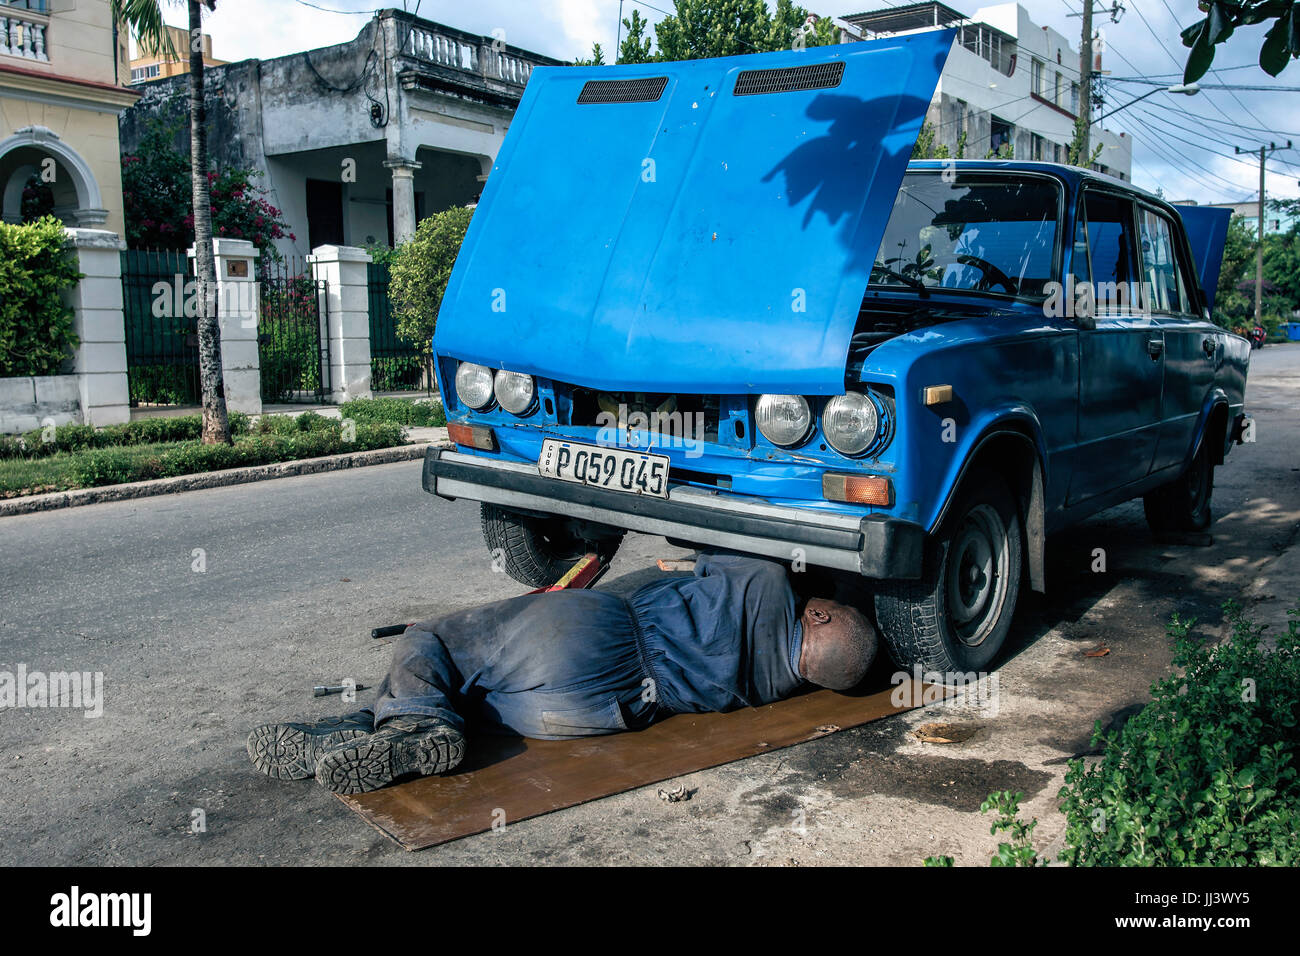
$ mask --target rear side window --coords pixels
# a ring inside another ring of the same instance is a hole
[[[1189,289],[1174,243],[1175,232],[1169,219],[1151,209],[1141,208],[1138,215],[1142,269],[1142,280],[1152,308],[1158,311],[1185,314],[1191,311]]]
[[[1091,267],[1090,271],[1092,281],[1099,284],[1126,284],[1135,280],[1133,225],[1132,205],[1128,200],[1098,192],[1086,192],[1085,197],[1085,213],[1087,228],[1087,243]],[[1104,297],[1099,289],[1098,300]]]

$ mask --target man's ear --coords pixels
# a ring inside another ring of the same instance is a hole
[[[810,606],[806,611],[815,624],[824,624],[830,622],[831,616],[824,608],[817,606]]]

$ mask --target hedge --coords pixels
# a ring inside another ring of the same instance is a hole
[[[201,437],[202,415],[144,419],[97,429],[88,425],[68,424],[57,426],[50,437],[41,429],[29,431],[22,436],[0,436],[0,459],[23,457],[42,457],[61,452],[74,452],[100,448],[195,440]],[[228,417],[233,437],[248,434],[250,430],[250,416],[240,412],[231,412]]]
[[[79,344],[73,325],[74,311],[63,303],[61,292],[75,286],[82,277],[65,246],[66,237],[62,224],[50,215],[33,223],[22,225],[0,223],[0,377],[43,376],[56,374],[64,361]]]
[[[368,399],[355,399],[344,403],[339,407],[343,418],[350,418],[359,423],[368,422],[393,422],[411,427],[446,426],[446,420],[442,403],[437,400],[411,400],[395,398],[372,398]]]
[[[95,449],[82,455],[74,467],[75,478],[82,487],[107,485],[310,458],[397,446],[403,443],[402,426],[390,423],[357,426],[354,440],[346,441],[336,421],[335,428],[297,432],[293,434],[251,434],[232,445],[204,445],[196,441],[185,442],[156,454],[141,456],[138,449],[123,447]]]

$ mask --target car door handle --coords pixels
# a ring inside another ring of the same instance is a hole
[[[1162,355],[1164,348],[1164,343],[1163,339],[1149,339],[1147,343],[1147,349],[1148,353],[1152,359],[1157,359]]]
[[[1210,359],[1214,358],[1217,351],[1217,342],[1213,339],[1207,338],[1203,340],[1202,347],[1206,357]]]

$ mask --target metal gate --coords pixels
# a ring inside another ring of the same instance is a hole
[[[126,250],[121,253],[121,262],[129,395],[131,406],[172,405],[198,405],[201,399],[197,326],[192,289],[185,288],[192,279],[189,261],[184,251],[144,250]]]
[[[315,279],[308,265],[300,257],[259,262],[260,312],[258,335],[262,401],[268,403],[304,402],[319,403],[327,400],[331,392],[327,294],[328,281]]]
[[[371,365],[371,387],[374,392],[429,389],[430,381],[426,368],[429,359],[412,341],[399,337],[389,295],[390,269],[388,263],[373,263],[368,264],[368,293]]]

